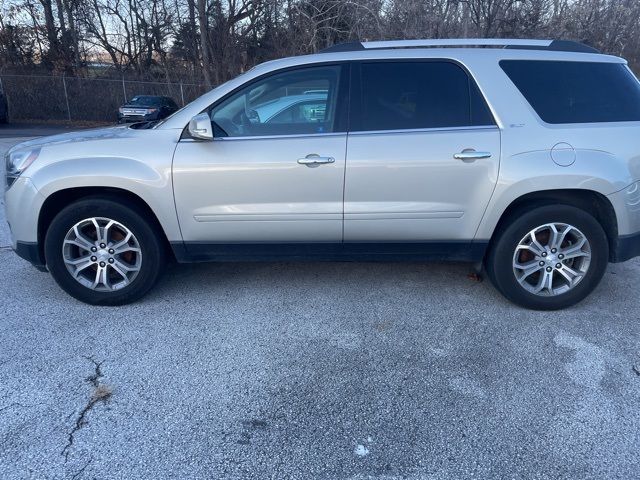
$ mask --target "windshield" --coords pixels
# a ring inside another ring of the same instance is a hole
[[[142,106],[155,105],[162,105],[162,98],[154,96],[134,96],[128,103],[131,105],[138,105]]]

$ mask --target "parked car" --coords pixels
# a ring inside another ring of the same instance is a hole
[[[8,120],[8,105],[6,97],[4,93],[5,92],[0,91],[0,123],[6,123]]]
[[[121,106],[118,111],[118,123],[144,122],[160,120],[166,118],[178,110],[178,106],[170,97],[162,96],[139,95],[134,97],[128,102]]]
[[[249,119],[255,123],[292,123],[295,121],[318,122],[322,122],[324,118],[327,99],[327,93],[305,92],[300,95],[291,95],[278,98],[256,106],[255,108],[249,111]]]
[[[7,154],[6,208],[15,251],[38,267],[48,269],[61,287],[71,295],[90,304],[119,305],[139,299],[156,283],[165,262],[174,259],[181,262],[294,259],[383,261],[388,260],[451,260],[471,262],[484,269],[499,291],[516,304],[529,308],[549,310],[567,307],[585,298],[599,283],[609,262],[621,262],[640,255],[640,86],[623,59],[602,54],[584,45],[560,40],[425,40],[345,44],[314,55],[283,59],[263,64],[214,89],[164,121],[65,134],[21,143]]]

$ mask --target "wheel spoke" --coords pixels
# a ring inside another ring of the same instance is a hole
[[[543,271],[542,275],[541,275],[537,285],[534,289],[534,293],[540,293],[545,290],[552,294],[553,292],[553,272]]]
[[[100,275],[100,281],[107,289],[111,290],[112,288],[109,279],[108,270],[106,266],[104,267],[100,267],[101,272]]]
[[[80,230],[76,224],[73,228],[73,233],[74,231],[75,238],[66,240],[65,242],[74,244],[83,249],[89,251],[92,246],[93,246],[93,242],[85,236]]]
[[[85,251],[90,251],[90,249],[92,245],[87,243],[83,239],[79,238],[75,238],[73,239],[68,239],[64,240],[64,244],[73,245],[74,245]]]
[[[102,227],[100,227],[98,220],[95,218],[91,218],[90,222],[91,222],[94,228],[96,235],[96,241],[101,243],[102,239]]]
[[[115,250],[115,254],[123,253],[124,252],[129,251],[136,248],[129,245],[129,242],[132,237],[132,233],[128,231],[124,239],[112,245],[111,244],[111,248]]]
[[[126,244],[117,248],[114,248],[115,252],[114,255],[118,255],[127,252],[140,253],[140,249],[137,247]]]
[[[549,248],[554,248],[558,249],[559,248],[559,244],[558,242],[561,235],[557,228],[553,223],[549,227],[550,233],[551,231],[550,236],[548,244]]]
[[[98,286],[100,284],[101,274],[101,267],[98,266],[96,270],[93,282],[91,288],[95,290]]]
[[[103,226],[102,235],[102,242],[106,244],[110,243],[109,242],[109,236],[110,230],[115,224],[114,220],[109,220],[106,226],[104,228]]]
[[[126,272],[121,269],[118,263],[115,263],[110,265],[113,270],[121,276],[125,285],[129,284],[129,279]]]
[[[567,226],[562,233],[558,241],[558,243],[556,247],[559,251],[562,247],[562,243],[563,244],[566,238],[569,233],[575,230],[573,226]]]
[[[78,277],[79,273],[94,264],[89,260],[76,266],[75,270],[73,272],[74,277]]]
[[[531,237],[532,243],[528,246],[532,247],[530,246],[536,247],[537,251],[541,253],[545,251],[545,249],[543,245],[537,240],[536,234],[536,230],[532,230],[529,235]]]
[[[544,250],[544,248],[540,248],[535,244],[526,244],[522,245],[518,245],[516,250],[518,251],[522,251],[522,250],[531,252],[532,253],[537,256],[540,256]]]
[[[126,263],[119,260],[115,260],[115,261],[112,265],[112,266],[116,266],[123,271],[127,272],[131,272],[138,271],[140,267],[136,266],[132,266],[127,264]]]
[[[514,263],[514,268],[522,271],[522,275],[519,277],[518,281],[521,283],[525,281],[529,277],[533,274],[541,270],[543,267],[540,266],[538,261],[533,261],[526,264]]]
[[[569,286],[573,286],[574,283],[583,276],[581,273],[577,272],[571,268],[566,266],[562,266],[564,267],[558,270],[558,271],[568,282]]]
[[[561,251],[564,256],[564,260],[567,260],[580,257],[590,257],[590,253],[582,250],[586,243],[586,239],[582,238],[578,243],[568,248]]]
[[[69,265],[77,266],[84,263],[88,263],[90,264],[92,263],[91,259],[91,255],[87,255],[85,256],[80,257],[73,259],[64,259],[65,263]]]

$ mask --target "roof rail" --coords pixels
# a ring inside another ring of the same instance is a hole
[[[497,47],[515,49],[534,49],[588,53],[600,53],[597,49],[578,42],[563,40],[510,39],[483,39],[435,39],[413,40],[374,41],[366,42],[352,42],[337,44],[321,51],[321,53],[343,52],[376,49],[413,48],[454,47]]]

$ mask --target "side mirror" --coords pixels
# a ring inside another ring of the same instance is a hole
[[[190,120],[188,129],[191,136],[196,139],[205,140],[209,141],[213,140],[213,129],[211,119],[207,113],[202,113],[195,116]]]

